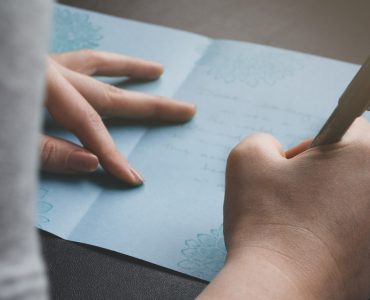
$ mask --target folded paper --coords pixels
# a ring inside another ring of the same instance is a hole
[[[160,79],[150,82],[131,82],[121,78],[99,78],[104,81],[124,88],[191,101],[197,105],[198,112],[192,121],[185,124],[165,126],[159,125],[141,125],[107,120],[107,126],[118,147],[145,178],[145,184],[138,188],[128,188],[102,171],[86,176],[62,176],[42,175],[39,196],[37,217],[38,227],[66,239],[106,248],[209,281],[214,277],[223,265],[226,253],[223,237],[222,214],[224,191],[224,174],[228,153],[243,138],[255,132],[269,132],[279,139],[286,148],[315,135],[335,106],[340,95],[358,69],[357,65],[297,52],[249,43],[225,40],[215,40],[195,34],[149,24],[117,18],[57,4],[55,10],[52,52],[60,52],[88,48],[94,48],[159,61],[165,65],[165,73]],[[79,143],[76,138],[47,119],[45,127],[47,132]]]

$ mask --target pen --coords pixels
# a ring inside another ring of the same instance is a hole
[[[370,110],[370,56],[362,66],[345,90],[339,99],[337,106],[314,139],[309,148],[338,142],[342,137],[357,117],[361,116],[366,110]]]

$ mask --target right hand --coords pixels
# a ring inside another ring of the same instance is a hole
[[[370,125],[364,118],[358,118],[338,144],[317,147],[306,150],[309,143],[306,142],[285,153],[277,140],[267,134],[255,135],[245,140],[233,150],[228,159],[224,213],[224,229],[228,255],[225,267],[228,271],[239,268],[239,278],[246,280],[240,290],[254,288],[248,286],[247,280],[256,280],[260,274],[262,278],[256,281],[261,285],[266,283],[262,290],[269,290],[276,299],[288,299],[294,289],[300,297],[291,299],[369,299],[370,292]],[[225,276],[222,270],[219,277]],[[262,276],[265,269],[270,270]],[[250,265],[261,267],[249,268]]]

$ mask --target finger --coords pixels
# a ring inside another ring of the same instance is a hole
[[[250,136],[244,140],[232,150],[229,156],[228,161],[228,165],[237,165],[243,161],[247,161],[259,163],[264,162],[274,162],[284,160],[286,159],[285,152],[282,146],[279,141],[269,134],[263,133],[259,133]]]
[[[285,155],[287,159],[293,158],[294,157],[308,149],[312,142],[312,139],[307,139],[309,140],[305,140],[299,144],[293,147],[286,151]]]
[[[54,173],[62,173],[66,174],[77,173],[89,173],[93,172],[97,169],[99,162],[98,158],[94,154],[79,146],[70,142],[55,137],[47,136],[43,136],[41,144],[41,167],[43,171]]]
[[[168,98],[158,96],[154,96],[138,92],[128,91],[100,82],[95,79],[85,75],[80,74],[62,67],[58,67],[62,74],[101,115],[112,117],[120,117],[128,119],[153,120],[157,121],[180,122],[185,122],[192,118],[196,111],[195,104],[172,100]]]
[[[370,123],[363,117],[359,117],[355,119],[355,120],[343,137],[342,139],[342,143],[346,143],[345,144],[353,142],[355,140],[361,140],[370,139]]]
[[[243,140],[236,148],[239,148],[242,152],[254,153],[254,155],[259,155],[273,158],[277,159],[286,158],[284,149],[280,142],[275,138],[271,135],[266,133],[258,133],[250,136]]]
[[[282,146],[275,138],[268,134],[260,133],[259,134],[255,134],[245,139],[231,151],[227,161],[226,172],[226,192],[229,193],[232,188],[231,187],[236,185],[237,189],[250,187],[246,184],[251,178],[254,183],[259,182],[263,185],[278,174],[281,174],[283,165],[286,161],[284,150]]]
[[[107,130],[98,114],[90,105],[57,70],[51,62],[48,69],[47,86],[47,98],[48,96],[47,106],[49,111],[55,120],[67,129],[71,131],[78,136],[84,146],[98,157],[100,162],[105,169],[113,175],[130,184],[137,185],[142,184],[142,177],[129,164],[126,158],[120,154]]]
[[[126,119],[137,120],[161,121],[179,123],[186,122],[193,118],[196,112],[196,107],[194,104],[182,101],[176,100],[161,96],[150,95],[138,92],[124,90],[111,86],[106,85],[105,88],[106,99],[110,99],[106,102],[111,103],[106,107],[98,109],[104,115],[111,117],[118,117]],[[98,99],[94,101],[96,103]]]
[[[72,70],[88,75],[115,76],[125,76],[133,78],[150,80],[158,78],[163,72],[163,66],[159,63],[112,53],[87,49],[73,52],[68,52],[61,54],[52,55],[53,59],[62,65]]]

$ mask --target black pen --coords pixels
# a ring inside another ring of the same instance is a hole
[[[309,148],[317,146],[335,143],[339,141],[357,117],[361,116],[366,110],[370,110],[370,56],[365,62],[360,69],[339,99],[337,106],[323,126],[311,144]]]

